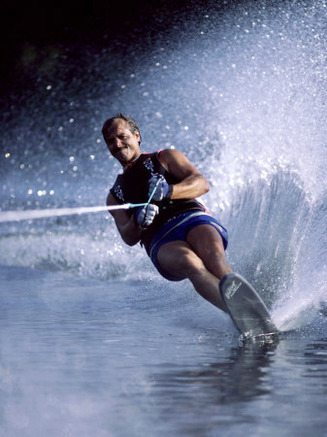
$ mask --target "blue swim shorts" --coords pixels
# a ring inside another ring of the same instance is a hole
[[[168,272],[164,271],[158,263],[157,256],[159,250],[161,246],[167,243],[178,240],[186,241],[187,234],[190,230],[199,225],[206,224],[212,225],[219,233],[222,238],[225,251],[228,244],[228,234],[226,229],[213,217],[209,214],[202,211],[191,211],[179,215],[169,220],[154,236],[147,250],[147,252],[152,262],[160,274],[167,279],[172,281],[176,281],[176,278],[170,276]]]

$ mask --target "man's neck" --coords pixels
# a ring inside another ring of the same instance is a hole
[[[134,165],[138,159],[141,155],[143,153],[140,153],[140,154],[135,157],[135,158],[131,160],[127,163],[126,164],[122,164],[123,166],[124,171],[128,168]]]

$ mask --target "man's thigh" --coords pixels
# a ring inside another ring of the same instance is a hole
[[[201,258],[205,257],[209,253],[218,251],[221,253],[225,252],[222,238],[220,234],[213,226],[206,224],[202,224],[191,229],[187,236],[187,243],[191,249],[195,251]]]
[[[157,260],[161,268],[165,271],[169,273],[169,275],[175,277],[177,281],[184,279],[188,277],[189,269],[193,266],[197,264],[202,263],[201,261],[191,248],[188,243],[180,240],[177,241],[169,242],[160,247],[157,256]]]
[[[233,270],[227,265],[226,259],[223,240],[219,232],[211,225],[200,225],[188,232],[187,238],[187,242],[192,249],[202,261],[207,269],[218,278]]]

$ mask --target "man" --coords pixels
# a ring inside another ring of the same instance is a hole
[[[107,198],[107,206],[129,203],[146,203],[152,195],[151,203],[132,209],[111,211],[120,235],[127,244],[131,246],[141,242],[160,274],[169,280],[178,281],[188,278],[198,293],[214,305],[225,311],[219,288],[219,281],[222,276],[232,271],[226,262],[225,251],[228,241],[227,230],[195,199],[209,191],[209,184],[202,174],[197,170],[181,152],[171,149],[166,149],[150,154],[141,153],[140,147],[141,137],[138,127],[134,120],[122,114],[118,114],[104,123],[102,131],[104,139],[111,154],[119,161],[123,168],[123,174],[119,175]]]

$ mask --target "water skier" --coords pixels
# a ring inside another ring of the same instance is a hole
[[[105,121],[102,129],[103,137],[112,156],[118,160],[123,168],[123,173],[118,176],[107,197],[107,206],[129,203],[146,203],[152,193],[151,203],[136,209],[110,211],[114,218],[119,232],[124,242],[131,246],[140,242],[145,248],[154,265],[162,276],[171,281],[180,281],[188,278],[198,293],[214,305],[223,310],[224,306],[219,291],[219,278],[233,270],[226,263],[225,252],[228,241],[227,231],[204,207],[196,198],[209,191],[209,185],[206,179],[189,161],[182,153],[174,149],[166,149],[150,154],[142,153],[140,147],[141,137],[139,128],[133,119],[123,114],[119,114]]]

